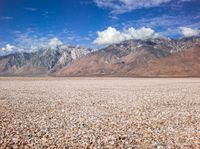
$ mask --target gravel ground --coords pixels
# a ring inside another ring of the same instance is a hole
[[[96,148],[130,148],[147,149],[156,148],[161,149],[170,148],[174,149],[185,148],[191,148],[200,149],[200,79],[191,78],[189,79],[144,79],[122,78],[0,78],[0,148]]]

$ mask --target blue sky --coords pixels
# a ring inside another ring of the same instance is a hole
[[[37,49],[38,47],[53,41],[56,44],[63,43],[75,45],[79,45],[96,48],[129,39],[142,39],[158,37],[162,37],[179,38],[183,36],[189,37],[190,36],[199,35],[200,25],[200,0],[121,0],[0,0],[0,46],[1,50],[11,50],[17,48],[23,50]]]

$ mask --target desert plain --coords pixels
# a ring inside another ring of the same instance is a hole
[[[0,148],[39,148],[115,148],[158,149],[181,149],[183,148],[200,149],[200,78],[94,78],[56,78],[46,77],[42,78],[22,77],[0,77]]]

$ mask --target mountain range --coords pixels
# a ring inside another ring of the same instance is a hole
[[[60,45],[54,48],[48,48],[40,50],[36,52],[30,53],[16,53],[3,56],[0,57],[0,75],[7,76],[34,76],[43,75],[41,76],[52,74],[55,72],[60,70],[61,68],[66,67],[71,64],[78,58],[91,52],[92,52],[92,49],[84,48],[77,46]]]
[[[200,37],[190,37],[192,38],[173,39],[163,38],[159,38],[143,40],[129,40],[117,44],[113,44],[105,48],[96,51],[91,49],[75,46],[61,45],[52,49],[51,48],[43,49],[39,51],[31,53],[15,53],[0,57],[0,75],[5,76],[16,76],[14,75],[23,76],[70,76],[116,76],[139,77],[196,77],[200,76]]]

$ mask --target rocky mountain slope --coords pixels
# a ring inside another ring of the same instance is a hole
[[[136,76],[168,76],[187,77],[191,76],[195,77],[199,77],[200,75],[200,46],[196,46],[196,47],[191,48],[179,53],[175,54],[171,56],[160,59],[153,60],[146,64],[144,66],[129,72],[130,75],[133,74]]]
[[[91,52],[91,49],[88,49],[80,47],[75,47],[66,45],[62,45],[55,48],[53,48],[43,49],[37,52],[31,53],[18,53],[12,54],[5,56],[0,57],[0,75],[46,75],[50,73],[55,72],[62,68],[71,64],[75,60],[78,58]]]
[[[0,74],[5,76],[9,75],[30,76],[46,75],[57,76],[200,76],[200,38],[198,37],[178,39],[177,40],[161,38],[144,40],[131,40],[116,44],[111,45],[103,49],[94,52],[90,49],[65,45],[61,45],[55,48],[48,48],[32,53],[16,53],[0,57]]]
[[[186,38],[175,40],[169,39],[165,39],[157,38],[159,39],[139,40],[131,40],[123,42],[119,44],[115,44],[108,47],[104,49],[94,52],[82,57],[74,62],[72,65],[63,68],[59,71],[54,74],[57,76],[166,76],[200,76],[200,68],[199,63],[200,51],[200,38],[196,37],[191,38]]]

